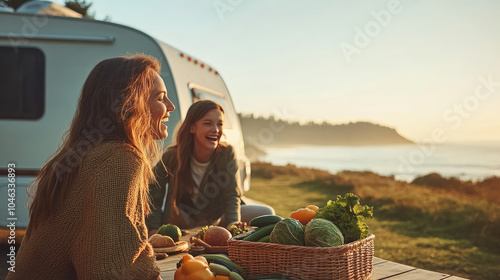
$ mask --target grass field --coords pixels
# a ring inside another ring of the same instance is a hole
[[[473,279],[500,279],[500,207],[499,203],[500,185],[496,177],[482,182],[458,182],[454,179],[443,178],[436,174],[420,178],[412,184],[395,180],[391,177],[385,177],[369,172],[352,172],[346,171],[335,174],[313,169],[299,168],[292,165],[282,166],[273,166],[267,163],[252,163],[252,189],[244,195],[250,198],[264,202],[274,207],[278,215],[285,217],[298,208],[313,204],[323,207],[327,201],[345,193],[352,192],[359,196],[362,204],[373,206],[375,219],[368,221],[370,232],[376,235],[375,244],[375,255],[381,258],[425,269]]]

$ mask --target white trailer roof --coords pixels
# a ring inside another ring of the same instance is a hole
[[[70,9],[51,2],[52,1],[31,1],[25,3],[18,8],[16,12],[20,13],[39,14],[68,17],[73,17],[82,18],[83,16],[75,11]]]

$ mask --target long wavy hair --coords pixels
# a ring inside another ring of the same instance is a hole
[[[194,136],[190,131],[192,126],[205,115],[212,110],[218,110],[224,114],[223,108],[215,102],[210,100],[201,100],[196,102],[189,108],[184,121],[183,122],[177,132],[176,144],[171,148],[177,148],[177,169],[172,171],[173,175],[172,181],[173,189],[172,193],[173,197],[171,214],[179,215],[177,203],[186,193],[192,194],[194,190],[193,190],[191,170],[191,159],[193,155],[194,147]],[[213,157],[217,156],[218,149],[221,144],[220,140]]]
[[[142,158],[142,169],[144,175],[143,202],[146,214],[150,214],[148,184],[153,180],[152,163],[160,154],[160,147],[157,146],[149,107],[147,102],[154,87],[156,73],[160,72],[160,64],[154,57],[139,54],[138,55],[109,58],[101,61],[92,69],[83,86],[75,114],[70,127],[63,138],[59,148],[48,162],[41,169],[36,179],[30,186],[30,196],[33,202],[29,205],[30,219],[30,224],[35,227],[53,215],[71,188],[80,169],[81,163],[87,154],[99,143],[107,141],[121,141],[129,145]],[[87,148],[82,151],[83,143],[87,143]],[[90,134],[93,141],[88,148]],[[96,130],[101,132],[97,138]]]

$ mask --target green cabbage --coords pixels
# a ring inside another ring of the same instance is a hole
[[[291,218],[286,218],[276,224],[273,230],[270,235],[270,243],[276,243],[286,245],[297,245],[301,246],[305,245],[304,236],[304,231],[303,226],[298,220]]]
[[[338,228],[335,224],[328,220],[320,218],[315,218],[310,221],[305,227],[305,243],[307,246],[326,247],[342,245],[344,244],[344,238],[342,234]]]

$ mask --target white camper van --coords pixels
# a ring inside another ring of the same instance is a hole
[[[210,65],[196,58],[133,28],[112,23],[88,19],[64,17],[36,14],[0,11],[0,194],[0,243],[5,243],[12,231],[12,224],[15,224],[16,239],[21,238],[28,221],[28,213],[26,208],[27,196],[26,187],[35,177],[38,171],[55,151],[60,143],[63,133],[68,129],[74,113],[81,88],[87,75],[96,63],[105,58],[133,53],[142,53],[154,56],[160,61],[162,68],[161,76],[165,82],[169,96],[177,109],[171,114],[168,129],[169,135],[173,135],[176,124],[183,119],[190,105],[198,99],[211,99],[222,105],[226,113],[225,132],[226,141],[235,147],[239,161],[240,173],[244,191],[249,189],[250,165],[245,153],[240,123],[227,88],[219,73]],[[164,144],[168,145],[173,137],[169,137]]]

